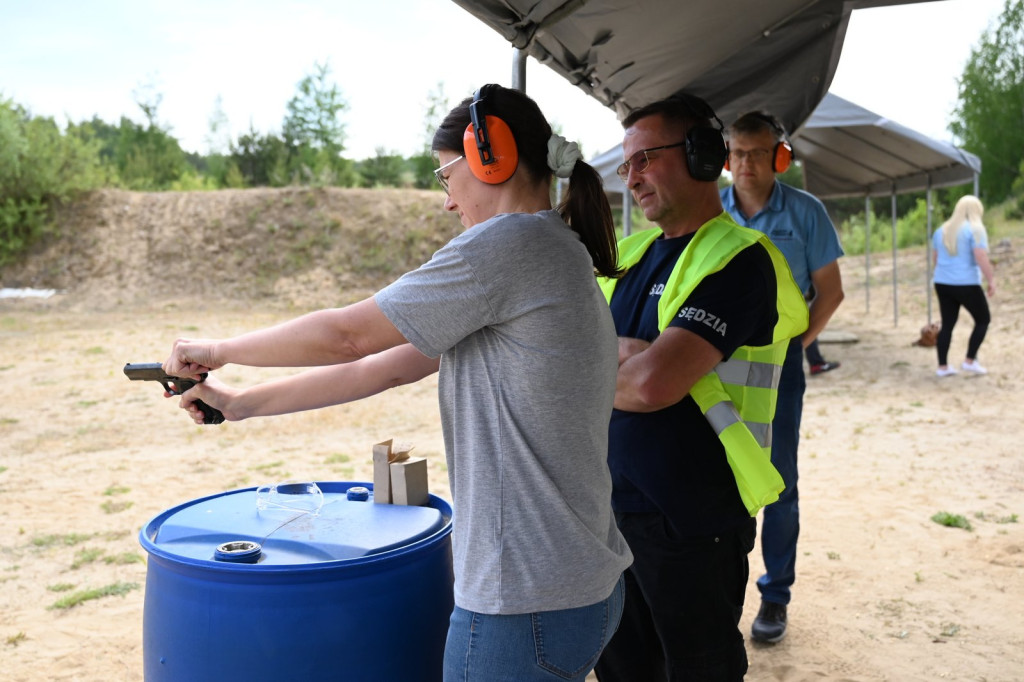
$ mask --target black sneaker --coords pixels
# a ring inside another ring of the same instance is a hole
[[[786,605],[766,601],[762,601],[759,611],[752,625],[751,635],[754,641],[765,643],[776,643],[782,640],[786,634],[787,622],[787,609]]]
[[[810,366],[810,373],[812,376],[827,372],[838,368],[842,365],[839,361],[826,361],[822,363]]]

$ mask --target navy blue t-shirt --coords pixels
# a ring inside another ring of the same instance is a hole
[[[613,508],[619,512],[661,511],[680,535],[697,536],[729,531],[750,520],[720,441],[690,395],[678,403],[653,413],[638,413],[613,410],[609,436],[609,465],[613,480]],[[722,270],[705,278],[684,302],[670,325],[687,329],[713,344],[727,359],[740,345],[769,345],[777,319],[775,274],[768,252],[758,243],[738,253]],[[652,243],[640,261],[617,283],[610,305],[618,336],[653,341],[658,335],[658,305],[666,282],[683,251],[693,238],[693,234],[671,239],[660,237]]]

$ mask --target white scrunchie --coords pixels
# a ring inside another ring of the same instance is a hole
[[[569,178],[575,165],[582,157],[577,143],[568,141],[563,137],[553,133],[548,142],[547,164],[558,178]]]

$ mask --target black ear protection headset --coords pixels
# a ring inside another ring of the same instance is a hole
[[[477,179],[489,184],[501,184],[513,176],[518,164],[518,153],[515,139],[508,124],[498,116],[488,113],[488,98],[493,99],[500,86],[488,83],[474,93],[470,111],[471,123],[467,126],[463,138],[464,155],[472,173]]]
[[[695,180],[709,182],[716,181],[721,174],[723,167],[727,160],[728,151],[724,139],[724,126],[708,103],[698,97],[684,93],[678,93],[668,98],[668,100],[679,104],[687,110],[692,117],[702,121],[716,121],[717,128],[703,123],[692,126],[685,135],[685,152],[688,171]]]
[[[772,170],[776,173],[784,173],[790,166],[794,156],[792,147],[788,140],[784,129],[775,117],[764,113],[755,111],[745,115],[764,122],[770,126],[779,140],[772,148]],[[725,170],[730,170],[728,156],[725,165]]]

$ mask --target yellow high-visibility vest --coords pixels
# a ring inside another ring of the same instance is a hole
[[[700,227],[679,258],[668,279],[658,305],[658,329],[664,331],[695,287],[707,276],[719,271],[740,251],[757,243],[762,244],[771,258],[777,281],[776,305],[779,319],[773,330],[772,343],[765,346],[742,346],[694,384],[690,394],[722,442],[742,500],[749,514],[753,516],[764,506],[777,500],[785,486],[781,477],[771,462],[771,424],[775,413],[778,384],[789,341],[808,329],[808,311],[805,300],[784,257],[763,233],[739,225],[724,212]],[[627,269],[635,265],[662,231],[656,228],[629,236],[619,242],[619,266]],[[601,277],[598,282],[610,304],[617,280]]]

